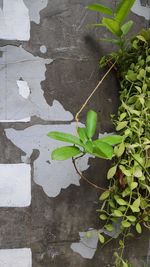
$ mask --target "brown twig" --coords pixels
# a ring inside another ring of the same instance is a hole
[[[79,117],[81,113],[85,107],[88,103],[91,98],[97,90],[107,76],[114,67],[116,63],[116,60],[115,63],[114,62],[102,78],[98,83],[97,85],[89,96],[81,107],[79,111],[76,113],[75,120],[78,124],[79,121]]]
[[[107,189],[100,187],[97,185],[88,180],[78,169],[76,165],[76,162],[75,162],[77,158],[76,159],[72,158],[72,161],[75,169],[78,175],[83,179],[89,184],[93,187],[97,189],[102,191],[106,191]]]

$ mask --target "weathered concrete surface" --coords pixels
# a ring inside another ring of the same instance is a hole
[[[2,79],[1,83],[5,84],[5,88],[0,89],[5,93],[3,97],[5,100],[0,103],[9,103],[4,107],[0,106],[0,116],[4,113],[3,120],[17,120],[29,115],[31,119],[28,123],[11,122],[1,123],[0,132],[1,149],[0,154],[0,163],[7,164],[20,163],[24,161],[32,167],[32,199],[30,207],[14,208],[0,208],[0,249],[28,248],[32,249],[32,267],[83,267],[112,266],[112,255],[117,245],[116,241],[103,248],[99,246],[93,258],[87,259],[72,251],[70,247],[72,243],[79,242],[79,232],[84,232],[91,228],[96,229],[100,228],[98,217],[95,211],[97,209],[99,192],[87,185],[84,181],[80,180],[80,186],[71,185],[61,191],[57,197],[53,198],[47,196],[41,186],[36,183],[36,179],[40,179],[41,185],[46,189],[46,178],[49,184],[48,173],[47,151],[52,147],[46,142],[42,143],[46,129],[52,129],[54,124],[61,129],[65,125],[70,127],[70,121],[86,98],[104,72],[98,70],[98,58],[105,52],[109,51],[112,46],[105,43],[98,44],[97,39],[103,34],[106,38],[107,34],[101,29],[92,29],[86,26],[95,22],[99,22],[100,16],[92,12],[87,11],[84,7],[92,1],[88,0],[67,0],[31,1],[25,0],[24,2],[29,12],[31,32],[29,41],[24,42],[20,39],[0,40],[1,51],[7,50],[6,56],[10,50],[15,51],[11,55],[17,59],[20,53],[28,56],[31,62],[20,62],[20,67],[13,61],[14,67],[10,69],[7,56],[4,63],[5,75],[3,68],[0,72]],[[95,95],[81,117],[81,121],[84,122],[86,110],[93,107],[99,115],[99,129],[101,133],[113,131],[110,114],[116,112],[118,104],[118,85],[112,72],[100,89]],[[148,260],[149,248],[148,232],[141,237],[127,243],[127,256],[134,262],[136,267],[141,266],[141,260]],[[90,165],[85,174],[99,184],[104,185],[109,162],[90,158],[85,169]],[[26,100],[19,94],[18,81],[23,80],[27,82],[31,93]],[[144,17],[133,14],[129,16],[136,22],[132,32],[136,32],[147,24]],[[60,172],[60,178],[62,183],[67,169],[66,165]],[[29,151],[27,140],[36,140],[36,144],[32,144]],[[7,138],[7,133],[15,133],[14,138]],[[42,164],[39,158],[45,159],[46,171]],[[114,7],[117,1],[106,2]],[[21,100],[22,108],[16,113]],[[54,112],[49,112],[52,105],[54,103]],[[27,141],[21,140],[22,136],[19,132],[23,134]],[[53,175],[49,166],[49,176]],[[1,61],[4,55],[0,53]],[[40,153],[47,153],[45,154],[41,157]],[[44,179],[42,184],[42,171]],[[47,183],[47,190],[49,193],[49,187]],[[37,65],[34,59],[38,59]],[[31,129],[37,129],[37,133]],[[28,108],[24,107],[25,102]],[[13,87],[11,92],[11,83]],[[43,104],[41,109],[41,100]]]

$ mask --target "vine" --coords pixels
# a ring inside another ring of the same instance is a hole
[[[115,36],[115,39],[104,39],[102,40],[117,44],[119,47],[118,51],[103,57],[100,61],[100,67],[109,66],[109,69],[76,114],[77,130],[77,137],[67,133],[55,132],[51,132],[47,135],[54,139],[71,143],[73,146],[67,146],[55,149],[52,153],[52,160],[63,160],[71,158],[75,169],[82,179],[95,188],[103,192],[100,196],[100,207],[97,211],[100,219],[104,224],[103,228],[105,232],[97,231],[99,239],[102,244],[108,243],[106,232],[113,232],[115,223],[119,225],[119,230],[118,234],[119,242],[119,248],[114,254],[116,258],[115,263],[115,267],[133,267],[130,263],[123,259],[126,238],[132,235],[134,228],[138,234],[141,234],[144,227],[150,229],[150,29],[144,30],[129,42],[126,36],[133,24],[131,20],[123,24],[125,18],[136,0],[121,0],[114,13],[110,8],[97,4],[92,4],[86,8],[109,15],[111,18],[103,17],[101,24],[95,24],[95,26],[103,26]],[[112,120],[119,135],[104,136],[103,138],[93,139],[96,130],[97,120],[97,115],[95,111],[90,110],[87,114],[86,125],[82,128],[78,125],[80,114],[104,80],[114,67],[117,72],[117,78],[120,84],[120,104],[117,117],[112,115]],[[109,160],[113,159],[113,166],[108,170],[107,177],[109,184],[107,189],[101,187],[95,184],[85,177],[78,169],[76,165],[76,160],[87,153],[97,157]]]

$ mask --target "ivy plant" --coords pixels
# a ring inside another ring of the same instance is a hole
[[[95,134],[97,122],[97,116],[96,112],[91,110],[87,113],[86,124],[83,128],[77,127],[77,137],[66,133],[55,132],[51,132],[47,135],[54,139],[70,143],[73,145],[58,148],[52,152],[52,160],[64,160],[70,158],[74,159],[83,156],[87,153],[97,157],[109,160],[113,159],[113,163],[110,169],[108,170],[106,179],[108,180],[109,184],[108,188],[100,195],[99,201],[99,209],[97,210],[100,221],[104,223],[103,227],[108,233],[114,231],[114,224],[119,224],[120,229],[118,234],[119,242],[118,251],[114,252],[115,260],[114,267],[133,267],[132,264],[123,258],[126,238],[133,236],[133,232],[137,232],[137,234],[141,234],[144,228],[150,229],[150,29],[144,30],[129,42],[126,36],[133,25],[133,21],[124,22],[135,1],[136,0],[121,0],[114,11],[108,7],[98,4],[93,4],[86,7],[90,10],[102,13],[106,15],[99,24],[93,24],[97,27],[105,27],[114,37],[110,39],[100,39],[102,40],[114,43],[119,46],[118,52],[113,52],[101,58],[100,63],[100,67],[109,66],[110,68],[85,102],[76,115],[76,121],[79,122],[79,115],[112,68],[116,70],[116,76],[120,85],[120,104],[117,116],[112,115],[112,120],[118,135],[112,135],[97,139],[93,138]],[[107,235],[98,231],[99,242],[103,244],[109,242]],[[82,176],[75,166],[78,173]]]

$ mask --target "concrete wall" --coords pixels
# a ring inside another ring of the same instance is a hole
[[[84,234],[90,228],[99,229],[100,225],[96,211],[98,204],[99,193],[84,182],[80,180],[73,167],[70,160],[60,163],[50,160],[50,152],[61,143],[50,140],[46,134],[52,130],[64,131],[74,133],[75,129],[74,116],[103,73],[98,68],[98,61],[101,55],[112,49],[111,45],[97,42],[98,38],[102,36],[107,37],[107,33],[100,29],[92,29],[89,24],[99,22],[100,15],[88,11],[84,7],[93,1],[85,0],[0,0],[0,88],[1,92],[0,103],[0,140],[1,144],[0,155],[0,267],[83,267],[112,266],[112,255],[115,248],[116,241],[102,248],[98,245],[94,230],[91,238],[87,239]],[[112,132],[113,128],[110,119],[110,114],[117,112],[118,100],[118,85],[112,73],[92,99],[89,105],[82,115],[81,120],[84,124],[86,110],[91,108],[97,111],[99,115],[99,132],[103,134]],[[134,241],[128,243],[126,251],[127,255],[137,267],[142,265],[142,260],[149,262],[150,250],[148,232],[141,237],[136,237]],[[104,184],[109,162],[86,157],[78,162],[78,168],[100,185]],[[141,6],[140,1],[137,0],[131,16],[135,22],[133,33],[138,31],[141,27],[148,27],[149,7]],[[107,1],[108,5],[115,6],[117,1]]]

